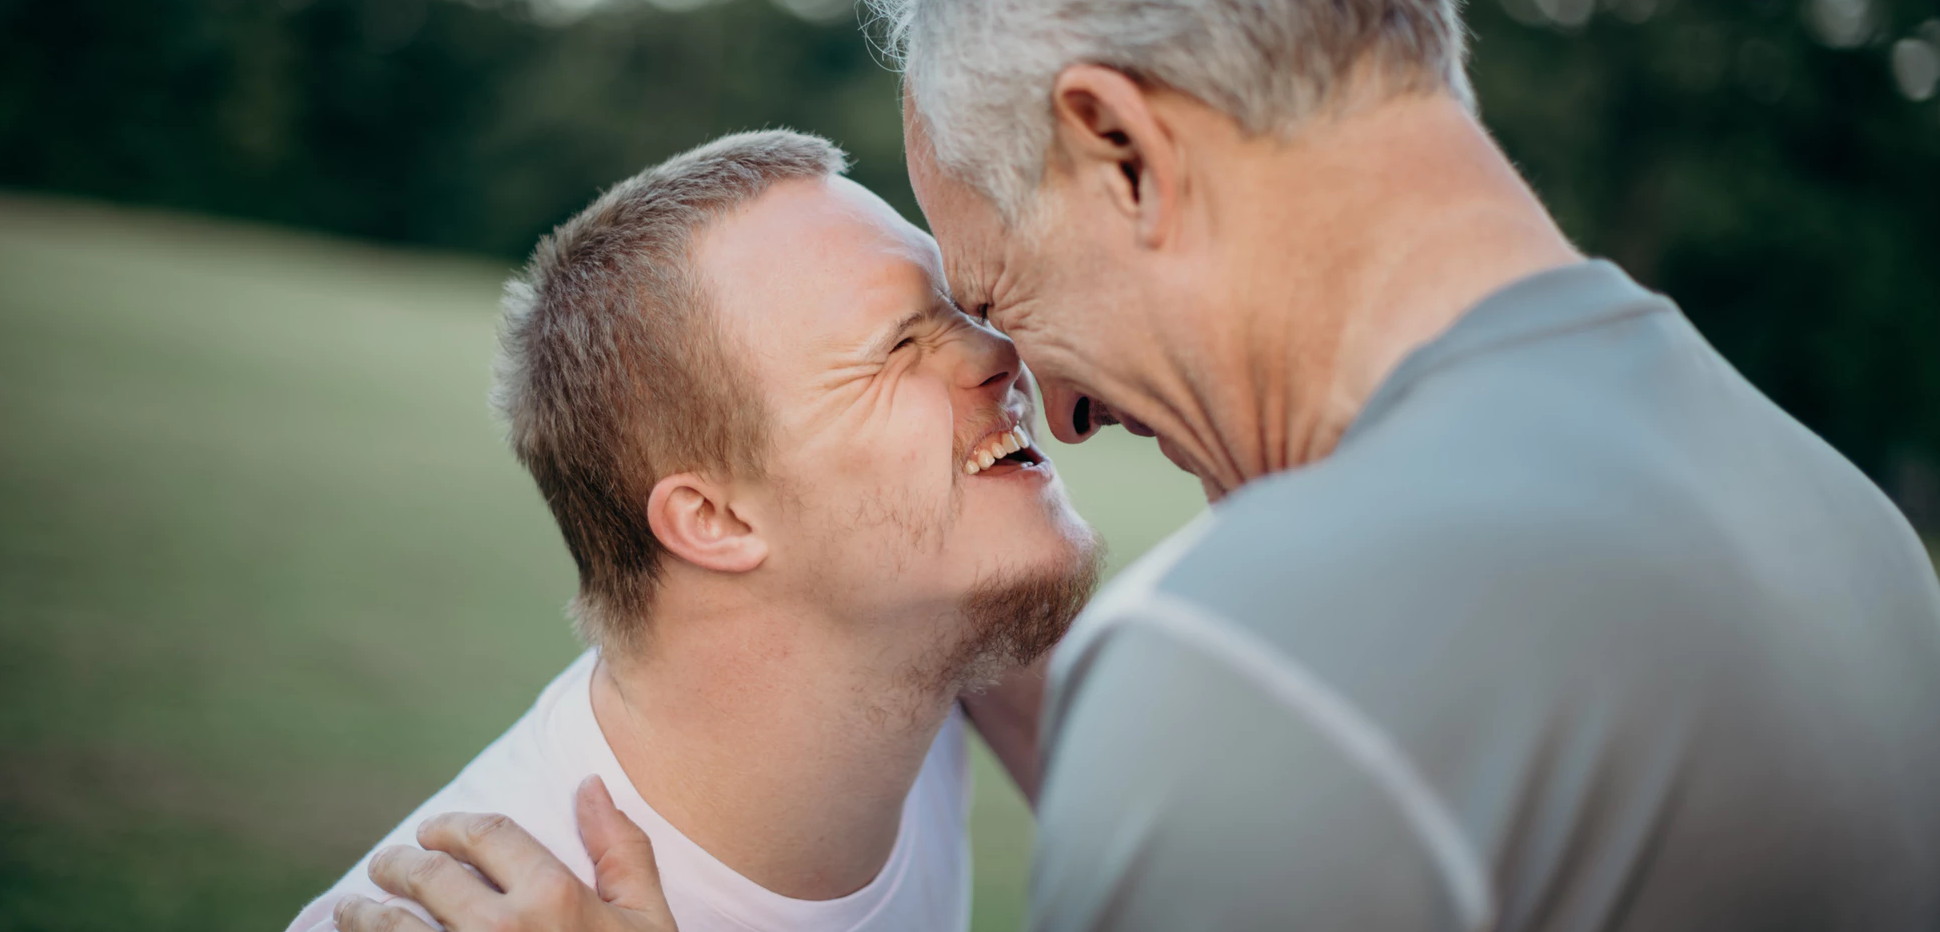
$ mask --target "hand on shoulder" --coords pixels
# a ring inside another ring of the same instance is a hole
[[[399,845],[379,852],[370,862],[370,877],[382,889],[418,902],[451,932],[533,932],[568,929],[578,932],[678,932],[664,897],[649,837],[616,807],[601,780],[590,776],[579,788],[575,806],[582,839],[595,864],[597,889],[586,887],[562,862],[509,817],[490,814],[446,813],[425,822],[417,834],[422,850]],[[349,897],[338,903],[333,917],[340,932],[433,932],[428,924],[401,906],[381,904],[363,897]]]

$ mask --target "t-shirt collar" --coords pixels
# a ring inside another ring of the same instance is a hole
[[[1512,282],[1480,300],[1439,337],[1417,348],[1382,382],[1342,437],[1342,446],[1385,415],[1428,373],[1457,361],[1510,345],[1597,325],[1616,319],[1675,308],[1667,299],[1640,286],[1620,268],[1607,260],[1587,260],[1542,271]]]

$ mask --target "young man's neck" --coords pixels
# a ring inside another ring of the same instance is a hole
[[[1332,120],[1286,145],[1261,144],[1226,175],[1230,193],[1221,202],[1241,211],[1229,233],[1252,244],[1226,272],[1232,283],[1232,321],[1198,330],[1213,337],[1207,355],[1227,362],[1187,376],[1196,395],[1222,401],[1202,408],[1213,423],[1191,432],[1222,448],[1191,457],[1216,464],[1207,488],[1219,496],[1254,478],[1302,465],[1330,454],[1372,395],[1409,352],[1439,336],[1482,298],[1517,279],[1582,259],[1480,125],[1454,99],[1436,96],[1393,99]]]
[[[956,696],[945,686],[870,668],[827,639],[801,636],[824,630],[808,623],[780,623],[748,605],[727,612],[674,598],[660,601],[651,646],[637,656],[603,656],[593,678],[593,708],[602,731],[635,787],[656,812],[729,867],[776,893],[803,899],[832,899],[867,886],[885,864],[897,839],[904,801]]]

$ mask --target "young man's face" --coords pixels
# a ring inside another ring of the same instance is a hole
[[[734,342],[754,358],[747,361],[773,418],[768,488],[773,504],[768,569],[787,584],[806,587],[834,611],[909,647],[910,656],[937,655],[942,665],[973,663],[979,638],[1010,639],[997,650],[1020,656],[1049,646],[1093,581],[1096,538],[1071,508],[1057,474],[1028,433],[1031,429],[1031,383],[1009,339],[962,313],[948,296],[935,243],[876,196],[845,178],[780,183],[702,235],[696,261]],[[1035,629],[991,632],[985,628],[1034,624]]]

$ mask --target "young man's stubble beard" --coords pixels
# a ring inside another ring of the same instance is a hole
[[[1067,559],[1057,566],[995,573],[980,581],[963,600],[960,611],[962,635],[955,644],[942,644],[927,667],[912,672],[930,688],[959,691],[992,685],[1007,673],[1035,662],[1057,644],[1092,596],[1103,568],[1105,549],[1102,537],[1088,526],[1081,526],[1085,536],[1075,543]]]
[[[1106,550],[1103,538],[1087,524],[1080,522],[1069,553],[1057,566],[1016,568],[1003,565],[978,580],[957,606],[955,640],[944,640],[911,670],[911,684],[922,692],[950,694],[995,684],[1004,674],[1032,663],[1054,647],[1089,600],[1101,575]],[[877,501],[882,526],[895,527],[909,553],[944,546],[964,510],[964,477],[953,476],[948,506],[939,515],[906,498],[899,509],[892,494]],[[959,439],[953,463],[967,459],[969,443]]]
[[[996,683],[1004,674],[1034,662],[1055,646],[1093,594],[1102,571],[1106,549],[1102,537],[1087,524],[1079,523],[1068,554],[1056,566],[1017,568],[1009,565],[983,576],[959,602],[952,618],[916,622],[938,624],[956,637],[941,637],[936,647],[911,666],[907,682],[912,689],[923,694],[951,694]],[[864,535],[882,544],[881,554],[890,573],[905,573],[912,555],[942,551],[964,513],[964,478],[953,480],[947,503],[941,507],[921,501],[906,489],[884,490],[858,499],[844,521],[831,524],[841,536]]]

